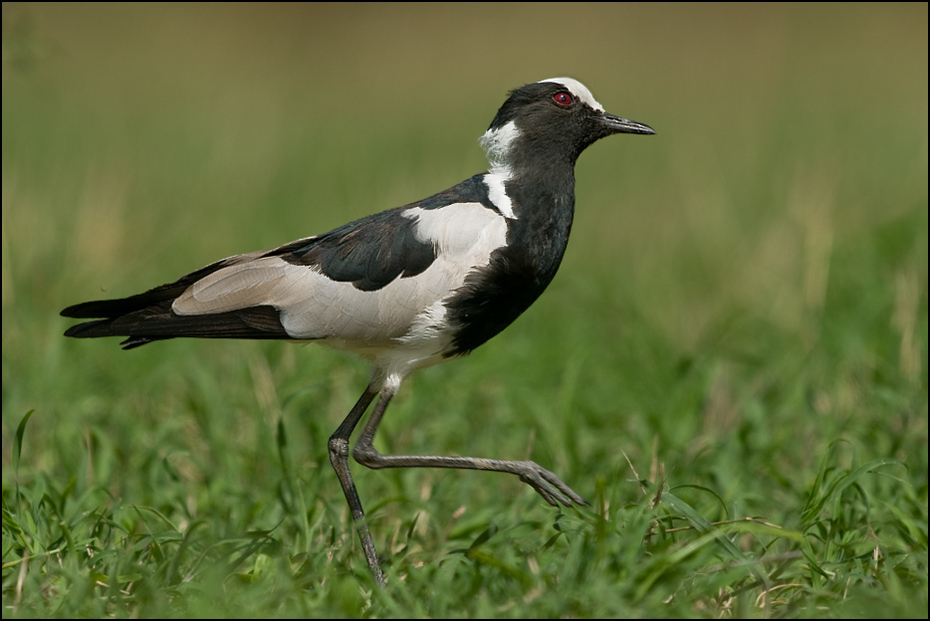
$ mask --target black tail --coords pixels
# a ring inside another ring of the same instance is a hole
[[[63,334],[77,338],[91,338],[113,336],[129,337],[121,343],[124,349],[131,349],[154,341],[180,337],[207,338],[282,339],[290,339],[280,322],[279,312],[272,306],[260,306],[210,315],[178,315],[172,311],[170,302],[164,302],[122,315],[83,323],[71,327]],[[118,309],[126,300],[88,302],[106,311],[110,302]],[[71,308],[82,308],[82,304]]]
[[[214,314],[194,315],[178,315],[172,309],[172,302],[195,282],[228,264],[229,260],[225,259],[183,277],[175,283],[167,284],[137,295],[121,299],[92,301],[70,306],[61,311],[61,316],[94,320],[70,327],[64,335],[77,338],[91,338],[113,336],[129,337],[121,343],[124,349],[131,349],[154,341],[180,337],[209,338],[291,339],[281,324],[278,310],[271,306],[259,306]]]

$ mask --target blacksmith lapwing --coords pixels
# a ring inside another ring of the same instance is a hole
[[[122,336],[125,350],[175,337],[308,340],[356,353],[373,364],[372,376],[363,394],[329,441],[329,455],[352,512],[368,563],[378,583],[384,585],[383,574],[348,465],[349,438],[376,395],[381,395],[352,452],[356,461],[370,468],[427,467],[486,470],[516,474],[552,505],[586,502],[554,474],[533,462],[438,456],[389,456],[378,453],[371,443],[388,405],[404,378],[412,371],[467,354],[508,326],[535,301],[554,277],[566,248],[574,212],[574,164],[582,151],[597,140],[615,133],[654,134],[651,127],[608,114],[583,84],[571,78],[553,78],[513,90],[480,140],[490,162],[490,170],[417,202],[359,219],[322,235],[304,238],[273,249],[225,258],[163,286],[127,298],[83,303],[63,309],[62,316],[95,320],[72,326],[64,335],[81,338]]]

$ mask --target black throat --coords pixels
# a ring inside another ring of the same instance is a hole
[[[508,326],[538,298],[555,276],[567,246],[574,213],[574,180],[573,163],[551,161],[543,166],[520,166],[513,169],[514,175],[503,184],[516,219],[508,219],[507,245],[493,252],[488,266],[470,274],[457,294],[446,303],[449,318],[458,329],[453,340],[453,347],[447,356],[464,354],[479,346]]]

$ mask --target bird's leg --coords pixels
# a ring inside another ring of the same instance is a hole
[[[373,381],[372,381],[342,423],[330,438],[328,444],[330,460],[345,494],[369,567],[379,586],[384,587],[385,583],[378,557],[368,526],[364,521],[365,515],[348,465],[349,439],[355,427],[378,392]]]
[[[378,401],[353,450],[353,457],[361,464],[371,469],[413,467],[432,467],[456,469],[468,469],[492,471],[514,474],[534,489],[550,504],[554,506],[561,504],[570,507],[573,503],[587,506],[587,502],[554,474],[532,461],[516,461],[466,457],[426,456],[400,456],[382,455],[372,446],[373,438],[389,402],[396,392],[395,388],[385,386]]]

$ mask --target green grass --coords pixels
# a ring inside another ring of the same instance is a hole
[[[25,5],[3,4],[3,352],[3,613],[5,617],[274,617],[926,617],[928,520],[927,321],[927,5],[534,6],[236,6]],[[578,161],[577,216],[568,255],[551,289],[517,323],[469,357],[415,374],[394,401],[375,442],[382,452],[535,459],[591,500],[588,508],[556,511],[513,476],[437,470],[354,471],[390,585],[374,588],[326,452],[326,440],[366,385],[366,365],[321,347],[234,341],[175,341],[123,353],[114,340],[65,340],[60,308],[86,299],[134,294],[227,255],[277,245],[440,190],[485,168],[477,141],[509,88],[558,74],[583,80],[608,110],[655,126],[656,137],[620,136],[596,144]]]

